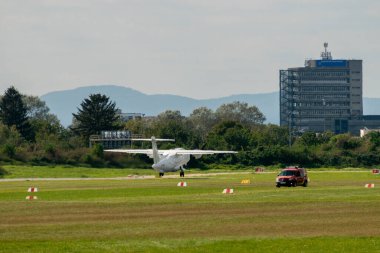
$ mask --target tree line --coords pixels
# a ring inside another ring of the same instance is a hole
[[[100,94],[92,94],[78,105],[78,111],[73,114],[73,123],[67,128],[63,127],[55,115],[51,114],[45,102],[34,96],[21,95],[14,87],[9,87],[0,99],[0,159],[3,163],[40,164],[63,164],[99,167],[150,167],[149,159],[143,156],[134,156],[104,152],[100,144],[88,149],[88,137],[103,130],[129,130],[135,134],[140,134],[146,137],[174,138],[176,143],[162,143],[161,148],[169,148],[180,147],[192,149],[211,149],[240,151],[235,155],[225,155],[205,156],[198,160],[191,160],[189,165],[205,169],[217,166],[214,164],[227,164],[237,166],[277,166],[296,165],[310,167],[330,166],[334,167],[361,166],[367,167],[380,165],[380,133],[373,132],[362,138],[346,134],[336,135],[330,132],[320,133],[306,132],[299,136],[293,136],[291,148],[288,144],[289,134],[287,128],[265,123],[265,117],[256,106],[250,106],[246,103],[236,102],[222,105],[214,111],[205,107],[196,108],[189,116],[181,115],[180,111],[168,110],[155,117],[146,117],[122,122],[118,115],[118,107],[107,96]],[[133,144],[136,148],[143,144]]]

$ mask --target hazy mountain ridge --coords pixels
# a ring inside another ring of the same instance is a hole
[[[133,89],[125,87],[113,85],[102,85],[100,86],[88,86],[69,90],[50,92],[40,97],[46,102],[52,113],[56,114],[64,126],[70,125],[72,120],[72,113],[76,113],[82,101],[91,94],[98,93],[104,94],[110,97],[123,112],[134,112],[143,113],[148,116],[154,116],[166,110],[180,110],[182,115],[188,116],[194,109],[204,106],[213,110],[217,109],[221,105],[225,103],[230,103],[236,101],[246,102],[250,105],[256,105],[266,117],[266,123],[279,124],[279,92],[255,94],[245,94],[233,95],[225,97],[209,99],[195,99],[182,96],[163,94],[148,95]],[[364,114],[380,114],[380,99],[376,98],[364,98]]]

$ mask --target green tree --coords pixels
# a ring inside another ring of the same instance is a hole
[[[361,144],[362,140],[360,138],[353,136],[350,134],[338,134],[340,135],[335,135],[330,141],[334,146],[335,149],[342,149],[344,150],[355,149],[361,146]]]
[[[6,90],[4,95],[1,100],[0,105],[0,118],[4,124],[10,127],[14,125],[21,135],[24,138],[29,141],[34,141],[34,133],[30,123],[28,120],[27,109],[22,99],[22,95],[12,86]]]
[[[249,149],[250,137],[250,133],[249,129],[241,124],[234,121],[225,121],[218,124],[212,129],[207,138],[207,147],[213,149],[230,150],[241,151]]]
[[[14,146],[18,146],[22,144],[23,141],[22,138],[17,130],[15,126],[9,127],[1,123],[0,124],[0,145],[10,144]]]
[[[130,131],[134,134],[143,134],[144,132],[144,123],[145,123],[143,119],[139,118],[140,119],[132,119],[127,121],[124,126],[125,128],[126,129]]]
[[[86,138],[93,134],[99,134],[103,130],[116,130],[121,128],[121,125],[119,123],[119,117],[117,113],[118,110],[115,103],[110,101],[108,97],[104,95],[98,94],[92,94],[83,101],[78,109],[78,113],[73,114],[75,124],[71,127],[72,130]]]
[[[265,121],[265,117],[259,109],[255,106],[250,106],[246,103],[237,101],[229,104],[224,104],[219,107],[216,111],[216,117],[219,122],[224,121],[235,121],[245,125],[251,126],[261,124]]]
[[[318,137],[316,133],[311,131],[306,131],[308,132],[303,133],[300,138],[300,142],[305,146],[316,146],[321,143],[320,142]]]
[[[100,144],[95,144],[92,148],[91,152],[92,154],[93,155],[99,158],[104,158],[104,150],[102,145]]]
[[[203,142],[205,141],[207,135],[211,129],[216,123],[216,118],[215,113],[210,109],[205,107],[201,107],[194,110],[193,111],[190,115],[188,119],[189,121],[192,125],[193,130],[198,134]]]
[[[50,113],[50,110],[44,101],[42,101],[39,97],[33,96],[23,96],[23,101],[26,106],[27,110],[27,114],[30,122],[36,134],[36,142],[43,141],[53,138],[58,140],[66,137],[62,136],[67,132],[61,124],[56,115]]]
[[[365,137],[370,140],[369,141],[371,144],[371,150],[376,150],[376,148],[380,146],[380,132],[371,132]]]
[[[46,118],[49,114],[50,110],[46,104],[46,102],[41,100],[39,97],[35,96],[22,95],[22,99],[27,111],[27,116],[30,118],[34,118],[39,119]]]
[[[251,145],[255,147],[256,146],[287,146],[288,144],[288,131],[287,127],[283,127],[271,124],[267,124],[269,125],[259,125],[252,128],[251,135]]]
[[[183,146],[191,146],[191,138],[193,135],[193,133],[186,123],[186,118],[178,111],[168,110],[158,115],[154,123],[155,134],[161,138],[174,138],[176,141],[176,145]],[[167,144],[170,145],[170,143]]]

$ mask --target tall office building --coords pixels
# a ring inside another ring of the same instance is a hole
[[[328,44],[324,43],[325,51],[321,53],[321,59],[317,60],[305,60],[305,67],[289,68],[286,70],[280,70],[280,125],[289,127],[292,131],[301,133],[307,131],[323,132],[329,130],[336,133],[340,133],[351,132],[357,135],[364,122],[363,112],[362,91],[363,86],[362,77],[362,60],[358,60],[332,59],[331,53],[327,51]]]

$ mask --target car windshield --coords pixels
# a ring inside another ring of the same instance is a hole
[[[285,171],[281,171],[279,175],[280,176],[292,176],[296,174],[296,171],[294,170],[283,170]]]

